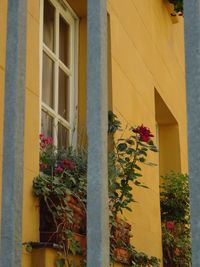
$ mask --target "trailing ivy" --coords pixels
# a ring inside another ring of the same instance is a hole
[[[77,212],[83,211],[86,216],[87,202],[87,150],[83,149],[75,149],[71,147],[63,150],[59,150],[53,145],[53,141],[51,137],[46,137],[40,134],[40,174],[33,180],[33,190],[34,194],[40,201],[40,215],[43,216],[47,211],[47,226],[53,223],[54,231],[50,230],[52,236],[56,237],[57,243],[64,251],[58,250],[59,256],[56,262],[56,267],[70,266],[76,266],[69,257],[69,253],[75,255],[83,253],[83,259],[82,266],[86,266],[85,257],[85,251],[81,249],[80,244],[75,239],[75,233],[84,234],[86,229],[86,219],[83,224],[84,226],[81,232],[75,232],[73,227],[79,220],[74,219]],[[141,182],[142,172],[142,165],[153,165],[147,161],[149,151],[157,152],[157,149],[152,140],[153,136],[149,128],[142,125],[135,127],[131,127],[126,133],[126,138],[116,139],[114,135],[117,131],[124,133],[121,123],[113,112],[109,112],[108,117],[109,121],[108,130],[108,136],[112,136],[113,142],[113,151],[108,153],[108,170],[109,192],[110,226],[111,249],[110,251],[111,259],[115,260],[113,251],[119,247],[126,249],[130,257],[128,261],[130,266],[159,266],[159,260],[154,257],[148,257],[145,253],[137,251],[133,245],[123,243],[121,239],[116,243],[113,239],[113,234],[119,214],[123,214],[125,209],[131,211],[130,204],[134,202],[133,190],[134,186],[146,188],[148,187]],[[30,250],[30,246],[26,247]],[[40,224],[40,229],[43,229]]]
[[[182,13],[182,15],[184,10],[183,7],[183,0],[169,0],[170,3],[174,4],[174,8],[177,13]]]

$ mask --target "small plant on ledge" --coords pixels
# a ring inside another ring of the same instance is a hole
[[[51,137],[47,138],[43,135],[40,135],[40,174],[34,179],[33,186],[34,195],[39,198],[40,204],[40,240],[45,244],[58,244],[57,248],[62,248],[63,256],[56,261],[56,267],[64,267],[67,261],[68,266],[73,266],[68,257],[69,253],[75,255],[82,254],[85,263],[86,249],[86,220],[87,200],[86,196],[87,176],[87,151],[84,149],[74,149],[70,147],[64,150],[57,150],[53,144]],[[108,159],[109,198],[110,220],[111,260],[125,263],[131,266],[145,267],[150,266],[159,266],[159,260],[154,257],[148,257],[145,253],[139,252],[130,244],[131,230],[131,225],[119,218],[119,214],[123,214],[124,209],[131,211],[130,204],[134,202],[133,191],[134,186],[148,188],[139,180],[142,176],[141,171],[143,164],[153,165],[147,161],[147,155],[149,151],[157,152],[157,150],[152,140],[153,136],[148,128],[142,125],[137,127],[133,127],[129,129],[128,137],[118,139],[113,142],[113,151],[109,152]],[[109,127],[108,135],[114,135],[117,130],[123,132],[121,124],[113,113],[109,113],[110,118],[112,117]]]
[[[168,1],[174,5],[174,8],[175,12],[179,13],[181,16],[183,13],[183,0],[170,0]]]

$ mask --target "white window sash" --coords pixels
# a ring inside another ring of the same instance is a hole
[[[78,18],[69,5],[65,0],[60,1],[65,4],[66,9],[64,9],[59,0],[49,0],[55,8],[55,51],[51,51],[43,41],[43,20],[44,4],[44,0],[41,0],[40,11],[40,69],[39,67],[40,75],[40,124],[39,128],[41,133],[41,123],[42,111],[44,111],[53,118],[54,123],[53,124],[54,143],[57,147],[58,142],[57,137],[58,127],[58,123],[65,127],[69,132],[69,144],[75,146],[77,141],[77,124],[78,110],[77,106],[78,100],[78,28],[79,22]],[[47,54],[48,56],[54,63],[54,109],[45,104],[42,100],[42,79],[43,57],[43,52]],[[68,76],[69,80],[69,94],[70,98],[69,100],[70,104],[69,111],[69,119],[68,121],[64,118],[58,114],[58,100],[59,72],[59,68]],[[64,64],[59,58],[59,18],[60,14],[70,26],[70,45],[69,50],[70,58],[69,67]]]

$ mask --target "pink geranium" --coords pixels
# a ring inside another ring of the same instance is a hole
[[[59,174],[63,173],[64,169],[60,166],[57,166],[54,171],[55,174]]]
[[[53,144],[53,138],[51,137],[47,137],[47,138],[43,135],[45,134],[41,134],[39,135],[40,141],[40,147],[41,149],[45,149],[46,147],[47,146]]]
[[[73,161],[69,160],[62,160],[61,162],[61,166],[65,169],[74,170],[76,166],[76,165]]]
[[[166,228],[171,231],[174,229],[174,225],[175,225],[173,221],[167,221],[166,224]]]

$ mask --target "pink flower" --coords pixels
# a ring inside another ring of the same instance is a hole
[[[40,140],[40,147],[41,149],[45,149],[46,147],[47,146],[53,144],[53,138],[51,137],[45,138],[44,134],[40,134],[39,136]]]
[[[47,169],[48,165],[43,163],[40,163],[40,169],[41,171]]]
[[[61,166],[59,166],[55,168],[54,173],[57,174],[61,174],[64,170]]]
[[[167,221],[166,224],[166,228],[171,231],[174,229],[174,222],[172,221]]]
[[[153,135],[150,130],[150,129],[146,127],[142,124],[143,125],[139,126],[138,127],[133,129],[134,134],[135,133],[138,133],[140,136],[140,140],[144,142],[149,142],[151,138],[152,136],[153,138]]]
[[[40,140],[43,140],[45,138],[44,135],[45,134],[40,134],[39,137]]]
[[[74,162],[70,160],[62,160],[61,162],[61,166],[66,169],[73,170],[74,170],[76,166]]]
[[[53,138],[52,137],[49,137],[47,138],[48,144],[53,144]]]

